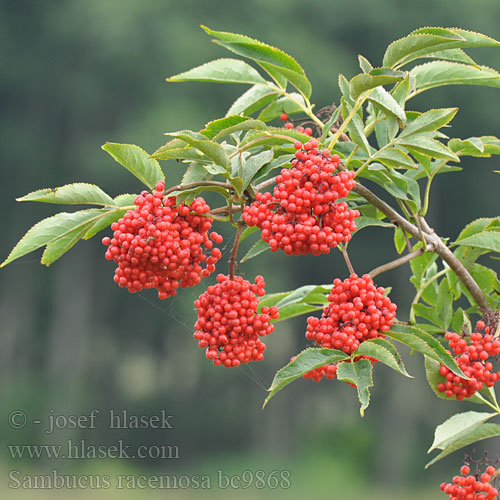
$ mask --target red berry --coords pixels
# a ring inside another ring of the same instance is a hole
[[[281,120],[285,122],[288,120],[288,116],[287,114],[283,112],[280,116],[280,120]]]

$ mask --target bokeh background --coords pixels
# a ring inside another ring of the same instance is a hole
[[[304,318],[280,324],[268,341],[265,361],[235,371],[212,367],[192,338],[193,302],[205,286],[185,290],[173,299],[159,301],[153,292],[132,295],[113,284],[113,266],[103,258],[100,236],[77,246],[49,269],[39,265],[39,255],[30,255],[0,270],[0,426],[2,454],[0,465],[2,498],[67,498],[67,491],[8,489],[8,471],[15,470],[30,474],[57,469],[61,474],[210,475],[213,489],[79,490],[70,493],[76,498],[262,498],[300,498],[312,494],[326,498],[441,499],[439,485],[459,469],[460,453],[424,472],[434,427],[465,405],[437,400],[426,385],[420,357],[406,354],[407,368],[416,378],[407,380],[377,365],[371,405],[361,420],[355,393],[346,383],[298,381],[279,394],[263,412],[261,406],[274,372],[304,345]],[[481,32],[500,40],[500,2],[496,0],[453,0],[405,2],[398,0],[305,1],[293,0],[54,0],[50,1],[0,0],[0,159],[1,261],[31,224],[56,212],[57,206],[16,204],[15,198],[41,187],[53,187],[76,181],[95,182],[112,195],[143,189],[99,147],[106,141],[138,144],[151,152],[164,142],[163,132],[184,129],[199,130],[208,121],[222,116],[244,87],[204,84],[167,84],[164,78],[226,54],[198,26],[203,23],[215,29],[244,33],[285,49],[303,65],[313,85],[313,101],[319,107],[339,101],[338,73],[351,77],[358,72],[358,53],[378,66],[388,43],[421,26],[456,26]],[[463,172],[440,177],[435,183],[430,221],[441,234],[454,238],[465,223],[477,217],[498,215],[498,161],[494,159],[465,159]],[[105,446],[122,439],[128,444],[168,444],[180,446],[181,460],[8,460],[7,444],[60,444],[69,439]],[[411,102],[412,109],[460,106],[450,133],[457,137],[500,133],[498,90],[476,87],[450,87],[429,92]],[[104,415],[112,407],[137,415],[173,414],[174,429],[167,431],[143,430],[109,431],[104,424],[93,430],[69,429],[47,434],[40,424],[17,430],[8,427],[7,414],[18,409],[45,423],[50,414],[83,415],[96,407]],[[268,294],[348,274],[339,252],[313,259],[269,254],[240,266],[241,273],[251,280],[258,273],[266,277]],[[350,245],[354,268],[361,274],[394,257],[391,231],[383,228],[362,230]],[[291,471],[290,489],[219,490],[215,485],[218,469],[229,475],[250,471]],[[392,298],[400,304],[400,318],[406,315],[412,291],[407,268],[379,276],[379,284],[393,287]],[[499,51],[475,50],[473,55],[482,63],[500,69]],[[164,162],[168,182],[173,184],[181,177],[180,165]]]

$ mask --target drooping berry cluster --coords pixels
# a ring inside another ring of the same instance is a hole
[[[453,332],[446,333],[445,337],[449,342],[449,346],[455,356],[455,360],[464,373],[472,380],[465,379],[456,375],[442,364],[440,368],[440,374],[447,380],[438,384],[437,390],[449,397],[454,397],[458,400],[471,397],[484,386],[491,387],[500,379],[500,371],[494,373],[492,362],[487,360],[500,354],[500,341],[495,339],[490,332],[490,327],[485,325],[484,321],[478,321],[475,332],[471,333],[469,342],[462,336]],[[484,335],[480,332],[484,330]]]
[[[145,191],[135,198],[136,209],[127,212],[121,219],[111,225],[113,232],[113,238],[105,237],[102,244],[108,246],[105,257],[117,263],[114,279],[120,287],[126,287],[131,293],[155,287],[161,300],[176,294],[176,289],[195,285],[214,271],[216,262],[221,258],[221,251],[213,246],[213,242],[222,243],[222,237],[214,232],[209,234],[212,224],[212,219],[203,215],[211,210],[202,197],[196,198],[189,206],[182,203],[175,207],[176,197],[163,197],[164,183],[159,181],[153,194]]]
[[[332,290],[328,297],[329,303],[325,308],[321,318],[308,317],[307,324],[306,338],[324,347],[341,350],[348,354],[354,352],[363,341],[383,336],[383,332],[389,330],[396,315],[397,306],[384,296],[385,289],[381,287],[376,287],[368,274],[364,275],[360,278],[354,274],[345,280],[335,279],[333,285]]]
[[[261,314],[256,314],[260,299],[265,293],[265,283],[262,276],[257,276],[254,284],[236,275],[233,280],[220,273],[217,277],[217,284],[209,287],[194,303],[198,313],[194,336],[198,341],[199,346],[206,349],[206,357],[213,360],[216,366],[223,365],[227,367],[235,367],[251,361],[259,361],[263,359],[263,353],[266,347],[259,338],[274,332],[274,326],[269,320],[279,318],[279,310],[275,307],[262,307]]]
[[[484,473],[471,474],[470,468],[467,464],[461,467],[461,475],[454,476],[451,483],[443,483],[439,486],[443,492],[449,496],[450,500],[492,500],[497,497],[498,491],[490,482],[496,471],[495,467],[490,465],[486,469]]]
[[[316,255],[325,254],[340,243],[349,241],[356,226],[354,219],[359,216],[359,211],[349,209],[345,201],[336,201],[347,196],[355,184],[353,171],[336,172],[341,160],[338,155],[331,156],[328,150],[321,151],[317,149],[318,142],[312,139],[305,144],[296,141],[297,153],[290,169],[282,169],[276,179],[277,183],[272,194],[269,192],[256,194],[256,201],[244,208],[243,218],[249,226],[257,226],[262,230],[261,239],[268,242],[272,251],[283,250],[289,255],[311,254]]]

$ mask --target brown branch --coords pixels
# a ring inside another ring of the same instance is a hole
[[[399,258],[378,267],[369,272],[369,275],[373,278],[378,275],[398,267],[421,255],[427,251],[432,251],[432,247],[421,247]]]
[[[353,267],[348,254],[347,250],[347,246],[344,244],[340,244],[339,247],[343,255],[346,264],[349,271],[351,275],[356,274]]]
[[[478,285],[470,273],[460,261],[447,246],[443,243],[441,239],[428,225],[422,216],[420,222],[426,244],[445,261],[463,283],[472,296],[479,307],[485,311],[489,309],[489,305],[486,298]],[[372,192],[358,182],[352,190],[359,194],[385,214],[392,221],[396,222],[402,230],[406,231],[416,238],[420,239],[420,233],[418,227],[408,221],[385,202],[379,198]]]

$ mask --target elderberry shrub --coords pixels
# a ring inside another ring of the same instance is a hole
[[[262,276],[257,276],[254,284],[236,275],[233,279],[220,273],[217,277],[217,284],[211,286],[196,300],[194,304],[198,312],[198,319],[195,325],[194,338],[198,340],[199,347],[206,349],[206,355],[216,366],[235,367],[249,362],[262,360],[266,346],[259,338],[274,332],[274,326],[269,320],[279,318],[279,312],[277,307],[262,307],[261,314],[256,314],[260,299],[265,293],[265,283]]]
[[[385,289],[374,285],[372,278],[367,274],[360,278],[353,274],[342,282],[339,278],[334,280],[332,290],[328,297],[329,304],[324,308],[321,318],[311,317],[307,319],[307,324],[306,338],[323,347],[341,350],[347,354],[354,352],[364,340],[383,337],[383,332],[389,330],[396,315],[397,305],[384,295]]]
[[[331,155],[328,150],[317,150],[317,140],[312,139],[303,145],[298,141],[294,144],[297,151],[291,169],[282,169],[280,174],[276,177],[277,184],[274,188],[273,195],[269,192],[256,194],[256,201],[245,207],[242,217],[249,226],[256,226],[262,230],[261,239],[269,243],[271,251],[283,250],[288,255],[310,254],[315,255],[326,254],[340,243],[350,241],[352,232],[356,230],[355,218],[359,216],[359,211],[349,209],[346,202],[337,200],[347,197],[355,184],[353,171],[336,172],[340,162],[339,155]]]
[[[500,379],[500,372],[494,372],[492,362],[487,360],[500,354],[500,341],[494,338],[490,331],[490,327],[485,325],[484,321],[478,321],[476,325],[476,331],[470,334],[470,343],[462,336],[453,332],[446,333],[445,337],[449,342],[449,346],[455,356],[455,361],[464,373],[470,380],[457,376],[442,364],[439,372],[446,380],[438,384],[437,390],[450,398],[454,397],[459,401],[472,396],[484,386],[491,387]],[[484,330],[484,335],[480,332]]]
[[[156,287],[159,299],[165,299],[176,294],[179,287],[183,288],[195,285],[215,271],[215,264],[221,257],[221,251],[217,248],[213,248],[213,242],[222,243],[222,236],[215,232],[209,234],[213,220],[203,215],[211,210],[202,197],[196,198],[189,206],[182,203],[176,206],[176,197],[163,197],[164,181],[159,181],[153,193],[144,191],[135,198],[136,209],[127,212],[121,219],[111,225],[113,232],[113,238],[105,237],[102,241],[108,248],[104,257],[117,263],[114,280],[121,287],[126,287],[131,293]]]

